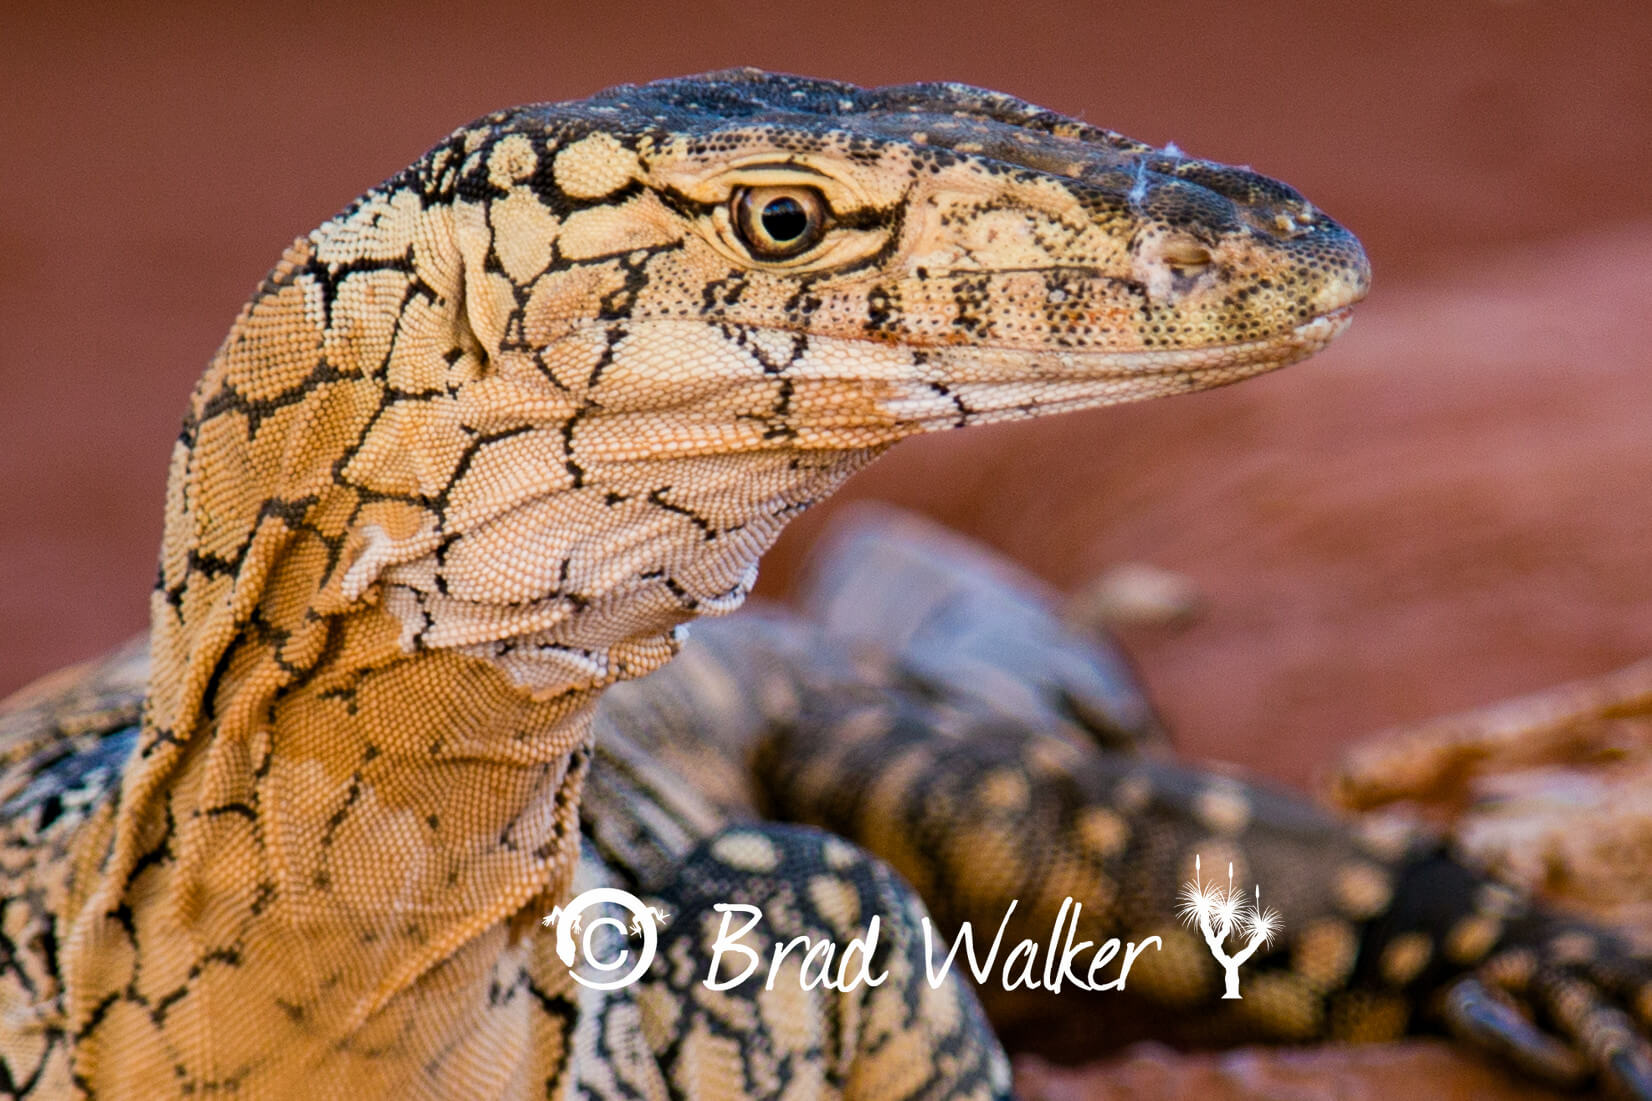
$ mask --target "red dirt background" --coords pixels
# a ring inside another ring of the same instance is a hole
[[[1064,587],[1124,560],[1183,571],[1208,594],[1209,615],[1186,633],[1135,631],[1128,640],[1184,749],[1303,783],[1351,739],[1385,726],[1603,671],[1652,651],[1652,575],[1645,490],[1652,476],[1652,10],[1634,1],[1423,0],[1098,3],[1094,0],[886,4],[769,2],[436,5],[403,0],[394,4],[170,5],[53,17],[7,4],[0,24],[0,693],[141,630],[159,535],[165,460],[189,389],[240,304],[285,245],[468,118],[512,102],[579,97],[606,85],[743,63],[870,83],[947,78],[994,86],[1144,139],[1281,176],[1363,236],[1374,260],[1376,288],[1348,336],[1316,361],[1227,391],[904,444],[843,494],[909,504],[991,542]],[[765,591],[777,595],[836,503],[802,519],[768,562]]]

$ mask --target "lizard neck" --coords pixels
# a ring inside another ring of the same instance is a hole
[[[865,395],[828,344],[793,330],[703,323],[678,313],[699,270],[642,272],[643,261],[685,252],[685,231],[658,202],[624,216],[623,249],[591,252],[609,208],[556,210],[537,197],[539,152],[520,134],[488,142],[465,131],[292,247],[244,309],[197,387],[172,457],[159,582],[152,597],[151,676],[140,740],[113,807],[78,839],[65,959],[67,1024],[88,1067],[110,1053],[150,1052],[127,1080],[134,1094],[171,1082],[175,1067],[207,1068],[200,1089],[242,1064],[279,1063],[294,1083],[330,1060],[398,1051],[383,1067],[422,1068],[437,1054],[522,1033],[525,998],[494,1003],[541,950],[529,927],[570,892],[593,706],[602,689],[669,661],[684,621],[737,608],[754,582],[757,559],[790,520],[913,427]],[[839,340],[856,370],[898,372],[912,365],[899,343]],[[531,975],[541,1005],[573,981],[559,964]],[[554,1059],[567,1016],[528,1048]],[[822,423],[790,423],[807,395]],[[581,184],[586,144],[567,170]]]
[[[593,704],[607,684],[646,673],[672,657],[678,624],[738,607],[755,578],[755,561],[791,517],[882,451],[879,436],[851,449],[726,455],[719,430],[692,420],[662,456],[626,442],[660,436],[659,410],[608,391],[634,366],[622,349],[606,369],[573,372],[558,357],[603,357],[589,342],[550,327],[523,344],[508,312],[489,306],[487,241],[454,233],[450,213],[393,190],[371,198],[294,247],[250,303],[198,387],[173,459],[160,581],[152,599],[151,679],[142,734],[113,809],[79,840],[74,925],[66,947],[67,1017],[86,1065],[113,1065],[98,1052],[153,1052],[153,1064],[128,1069],[133,1087],[169,1083],[176,1064],[228,1072],[249,1059],[287,1068],[272,1080],[299,1082],[337,1060],[359,1061],[363,1082],[385,1073],[522,1035],[528,1009],[570,997],[566,968],[546,965],[535,922],[570,893]],[[566,1036],[561,1017],[527,1048],[554,1060]],[[558,298],[523,324],[555,327]],[[556,373],[590,378],[585,389],[558,388]],[[528,981],[536,996],[494,1001]]]
[[[574,687],[547,697],[526,692],[488,661],[445,651],[405,653],[395,643],[401,625],[383,612],[369,610],[334,625],[339,658],[323,662],[300,681],[271,692],[269,670],[256,660],[221,691],[218,722],[182,758],[164,792],[175,836],[172,899],[180,919],[211,926],[218,910],[240,919],[261,911],[305,937],[346,933],[380,962],[350,969],[373,975],[418,974],[418,957],[440,958],[469,936],[515,914],[538,896],[557,897],[567,889],[577,851],[577,815],[597,688]]]
[[[155,1051],[187,1051],[189,1066],[232,1069],[213,1052],[267,1061],[277,1081],[300,1082],[317,1073],[394,1088],[393,1069],[426,1066],[443,1051],[458,1058],[544,1022],[525,997],[497,1006],[491,993],[533,979],[540,994],[572,1004],[566,975],[546,974],[537,919],[569,894],[578,851],[578,804],[590,753],[591,716],[599,689],[588,686],[537,696],[489,661],[447,651],[404,652],[399,621],[371,607],[333,623],[328,656],[298,681],[287,681],[273,652],[250,636],[232,645],[202,728],[176,755],[164,777],[121,807],[114,839],[136,852],[124,875],[103,881],[119,893],[95,907],[116,920],[90,923],[73,959],[84,974],[103,973],[111,961],[130,958],[130,976],[113,1012],[131,1008],[137,1032],[165,1024],[167,1043]],[[132,1083],[165,1082],[171,1066],[129,1067]],[[561,1050],[558,1037],[545,1036],[545,1051]],[[95,979],[75,988],[102,994]],[[78,1009],[95,1021],[97,1002]],[[104,1029],[112,1046],[123,1031]]]

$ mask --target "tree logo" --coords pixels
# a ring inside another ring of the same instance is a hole
[[[1259,947],[1270,944],[1283,928],[1282,918],[1276,910],[1261,908],[1259,884],[1254,887],[1254,901],[1247,906],[1246,893],[1232,885],[1233,865],[1228,863],[1228,887],[1201,881],[1200,856],[1195,855],[1195,877],[1183,885],[1178,913],[1184,923],[1199,930],[1214,957],[1223,967],[1226,981],[1223,999],[1240,999],[1239,969]],[[1244,947],[1231,956],[1225,951],[1224,944],[1233,933],[1245,942]]]

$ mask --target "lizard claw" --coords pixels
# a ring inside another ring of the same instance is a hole
[[[1590,1069],[1580,1054],[1561,1041],[1543,1032],[1500,990],[1489,988],[1479,979],[1471,976],[1454,983],[1443,995],[1442,1012],[1447,1028],[1458,1038],[1535,1078],[1564,1089],[1575,1089],[1586,1081]]]
[[[1602,1073],[1610,1089],[1623,1096],[1641,1101],[1652,1099],[1652,1060],[1649,1056],[1645,1044],[1640,1043],[1637,1050],[1625,1050],[1613,1053]]]
[[[1409,862],[1395,890],[1396,906],[1376,929],[1375,959],[1393,967],[1389,981],[1406,972],[1400,938],[1431,930],[1438,953],[1423,967],[1410,970],[1417,994],[1449,1032],[1504,1065],[1553,1086],[1575,1089],[1592,1084],[1607,1095],[1652,1101],[1652,958],[1644,941],[1631,933],[1574,917],[1523,898],[1439,850]],[[1466,899],[1472,903],[1468,914],[1459,907]]]
[[[1439,1006],[1445,1025],[1454,1035],[1531,1076],[1561,1088],[1578,1089],[1593,1077],[1608,1096],[1652,1101],[1652,1041],[1644,1018],[1652,1004],[1652,962],[1640,958],[1605,932],[1569,924],[1541,939],[1542,948],[1534,951],[1531,940],[1508,947],[1444,990]],[[1587,956],[1580,957],[1579,945],[1587,945]]]
[[[1542,1005],[1596,1070],[1610,1095],[1652,1101],[1652,1043],[1638,1031],[1630,1015],[1606,1000],[1601,985],[1576,971],[1537,975],[1533,985]]]

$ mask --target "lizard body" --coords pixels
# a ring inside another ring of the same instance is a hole
[[[5,935],[0,1011],[8,1089],[33,1096],[287,1095],[309,1085],[373,1096],[995,1096],[1007,1089],[1001,1055],[957,982],[927,994],[913,971],[917,903],[884,868],[816,833],[761,832],[683,795],[681,840],[649,889],[705,914],[717,889],[760,894],[799,929],[834,929],[849,911],[889,913],[891,985],[848,997],[766,990],[721,1001],[667,980],[608,995],[576,988],[536,923],[579,886],[641,874],[580,857],[578,822],[600,693],[670,660],[681,623],[740,605],[762,553],[787,520],[907,434],[1219,386],[1309,355],[1339,333],[1370,275],[1355,239],[1281,183],[1144,145],[1001,95],[950,84],[875,89],[735,70],[497,113],[465,128],[291,248],[245,309],[197,388],[173,457],[142,721],[118,719],[135,658],[107,667],[77,711],[54,695],[53,722],[16,709],[3,748]],[[836,907],[798,886],[830,881]],[[693,951],[688,919],[666,950]]]

